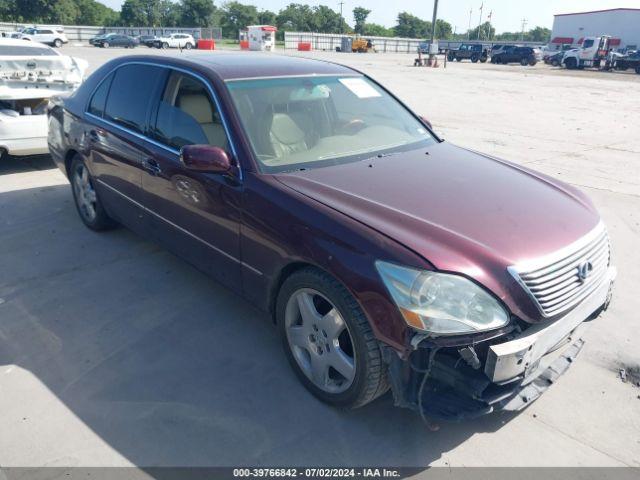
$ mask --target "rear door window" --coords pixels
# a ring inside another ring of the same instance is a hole
[[[104,112],[104,118],[138,133],[143,133],[146,129],[146,121],[152,95],[144,92],[154,92],[164,76],[162,68],[150,65],[138,64],[132,64],[118,68],[112,81]]]

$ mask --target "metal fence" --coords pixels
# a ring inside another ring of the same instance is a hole
[[[160,27],[111,27],[89,26],[64,25],[64,30],[66,35],[70,42],[85,42],[97,35],[107,33],[119,33],[133,36],[144,35],[155,35],[159,36],[174,33],[187,33],[193,35],[195,39],[206,38],[212,38],[218,40],[222,38],[222,31],[220,27],[200,28]],[[9,32],[14,31],[21,27],[30,26],[29,24],[11,23],[0,23],[0,32]]]
[[[298,49],[298,44],[304,42],[310,43],[313,50],[330,51],[335,51],[337,47],[341,47],[343,38],[348,37],[355,38],[355,35],[341,34],[332,34],[308,32],[285,32],[285,49]],[[369,40],[371,40],[377,52],[388,53],[416,53],[420,45],[428,46],[429,42],[419,39],[392,37],[362,36]],[[539,46],[545,44],[541,42],[474,41],[439,41],[438,44],[440,51],[458,48],[463,43],[477,43],[491,47],[497,44],[514,44],[530,46]]]

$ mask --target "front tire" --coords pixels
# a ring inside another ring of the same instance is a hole
[[[193,48],[193,45],[190,43],[186,43],[185,45],[185,49],[189,50]]]
[[[477,63],[479,59],[480,58],[476,55],[473,55],[471,58],[471,62],[473,63]]]
[[[169,48],[169,44],[167,42],[163,42],[162,45],[162,49],[167,49]]]
[[[109,42],[103,42],[101,46],[104,48],[109,48],[110,44],[109,46]]]
[[[302,383],[314,396],[331,405],[346,408],[355,408],[365,405],[386,392],[388,388],[387,373],[379,345],[363,312],[357,302],[344,286],[328,274],[310,267],[296,272],[286,279],[279,292],[276,307],[276,317],[284,348],[291,366]]]
[[[85,163],[80,155],[76,154],[73,158],[69,172],[69,178],[71,183],[74,201],[77,210],[83,223],[89,228],[96,231],[106,230],[114,227],[116,224],[108,215],[104,209],[100,200],[94,188],[94,182]]]

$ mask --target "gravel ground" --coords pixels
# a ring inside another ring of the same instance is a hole
[[[462,424],[445,425],[438,433],[428,432],[414,413],[394,408],[389,395],[355,412],[341,412],[317,402],[298,384],[287,364],[275,332],[264,315],[167,252],[123,229],[101,235],[87,231],[76,217],[66,179],[52,166],[48,157],[0,160],[0,425],[0,466],[226,465],[283,465],[510,466],[640,466],[640,388],[619,378],[620,368],[633,372],[639,363],[638,348],[640,269],[640,76],[633,73],[570,72],[541,65],[531,67],[454,63],[438,69],[412,67],[413,55],[313,53],[307,55],[348,64],[371,74],[427,118],[447,141],[521,163],[583,188],[597,204],[611,233],[614,263],[620,268],[611,310],[590,325],[585,348],[571,370],[539,400],[521,414],[498,414]],[[88,59],[92,70],[114,56],[131,53],[126,50],[65,46],[62,52]],[[162,56],[168,53],[139,47],[135,52]],[[225,52],[189,52],[184,55],[219,55]]]

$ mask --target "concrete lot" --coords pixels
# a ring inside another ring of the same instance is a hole
[[[83,227],[74,209],[68,184],[47,158],[0,161],[0,466],[221,465],[570,466],[640,466],[640,388],[620,380],[618,369],[639,367],[640,239],[640,74],[557,71],[541,64],[535,67],[451,64],[445,69],[413,68],[413,55],[314,53],[318,57],[350,64],[374,76],[430,120],[447,141],[519,162],[583,188],[597,204],[609,228],[619,273],[615,297],[610,310],[590,326],[585,347],[574,367],[536,403],[518,415],[498,414],[463,424],[444,425],[440,432],[427,432],[416,413],[395,408],[389,395],[357,411],[343,412],[322,405],[301,387],[287,364],[274,328],[263,314],[167,252],[123,229],[99,235]],[[88,59],[93,70],[108,58],[130,52],[66,46],[63,52]],[[166,54],[142,48],[135,53]]]

